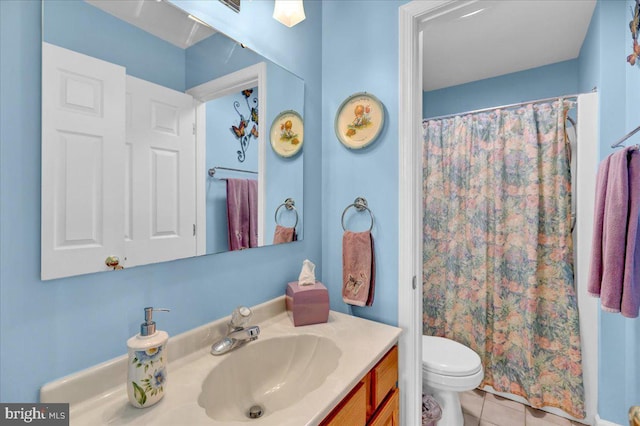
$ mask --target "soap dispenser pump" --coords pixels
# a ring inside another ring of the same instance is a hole
[[[166,345],[169,335],[164,331],[156,331],[156,323],[152,320],[153,311],[159,311],[168,312],[169,310],[150,307],[144,308],[145,320],[140,327],[140,333],[127,340],[129,362],[128,367],[127,393],[130,402],[134,407],[141,408],[148,407],[158,402],[164,395],[167,379],[167,362]]]

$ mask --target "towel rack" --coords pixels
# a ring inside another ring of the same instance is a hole
[[[291,198],[286,198],[283,203],[278,206],[275,211],[275,222],[277,225],[281,225],[278,223],[278,211],[283,207],[290,211],[293,210],[295,214],[295,219],[296,217],[295,223],[293,227],[294,229],[297,227],[298,221],[298,213],[296,208],[295,207],[295,201]]]
[[[633,130],[611,145],[611,149],[612,148],[622,147],[624,142],[640,130],[640,125]]]
[[[258,172],[254,172],[254,171],[231,168],[219,166],[215,166],[215,167],[208,169],[208,174],[210,177],[214,177],[217,170],[223,170],[241,172],[254,174],[258,174]]]
[[[357,197],[352,204],[348,205],[344,210],[342,214],[341,221],[342,226],[344,231],[348,230],[345,228],[344,218],[346,213],[349,208],[354,207],[357,211],[361,212],[365,210],[370,214],[371,224],[368,231],[372,230],[374,223],[374,217],[372,211],[368,207],[367,200],[363,197]]]

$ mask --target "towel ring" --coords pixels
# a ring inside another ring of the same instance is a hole
[[[349,208],[354,207],[357,211],[361,212],[365,210],[369,212],[371,220],[371,224],[368,231],[372,230],[374,223],[374,217],[372,211],[368,208],[368,204],[366,199],[362,197],[357,197],[352,204],[346,207],[342,214],[341,221],[342,226],[344,231],[348,230],[345,228],[344,218],[345,214]]]
[[[276,225],[280,225],[278,222],[278,211],[283,207],[284,207],[288,210],[293,210],[295,214],[296,219],[293,228],[296,228],[298,223],[298,213],[296,208],[295,207],[295,201],[291,198],[286,198],[285,201],[276,208],[274,217]]]

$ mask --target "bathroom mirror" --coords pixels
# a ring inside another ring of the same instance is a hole
[[[42,136],[42,279],[50,279],[262,246],[291,241],[295,237],[275,238],[277,225],[295,230],[297,240],[302,239],[303,215],[303,150],[287,159],[272,151],[268,135],[272,122],[282,111],[293,110],[304,116],[304,81],[295,75],[169,3],[152,0],[121,2],[105,0],[48,0],[43,2]]]

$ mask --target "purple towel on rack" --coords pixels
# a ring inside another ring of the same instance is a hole
[[[258,220],[257,215],[258,207],[258,184],[257,180],[248,179],[248,189],[249,215],[249,239],[250,247],[258,247]]]
[[[623,283],[623,290],[621,308],[622,315],[629,318],[637,318],[640,310],[640,150],[633,148],[627,148],[628,158],[629,202],[629,223],[627,233],[624,276]]]
[[[605,211],[605,202],[610,162],[610,155],[600,163],[597,174],[596,183],[594,220],[591,255],[591,263],[588,284],[588,292],[591,296],[600,297],[603,264],[602,259],[602,239]]]
[[[629,206],[629,192],[627,157],[627,150],[621,150],[611,155],[605,199],[605,207],[602,240],[602,278],[600,294],[602,309],[609,312],[620,312],[622,296],[622,284],[624,273],[627,221]]]
[[[243,179],[227,179],[227,210],[229,250],[239,250],[257,246],[257,185],[250,184],[254,181]]]
[[[640,154],[635,147],[630,147],[613,154],[603,161],[598,172],[596,192],[596,203],[591,267],[588,290],[589,294],[600,297],[602,309],[608,312],[621,312],[625,317],[637,318],[640,304],[640,236],[639,232],[640,208]]]

